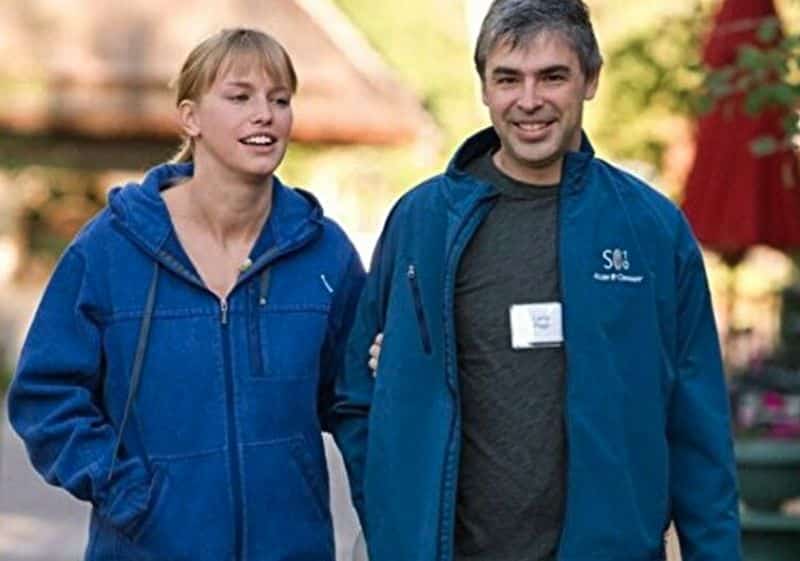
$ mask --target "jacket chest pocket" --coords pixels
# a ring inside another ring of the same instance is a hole
[[[421,344],[425,354],[431,354],[432,350],[431,336],[428,325],[417,273],[415,266],[412,264],[407,268],[406,276],[408,280],[414,312],[418,326]]]
[[[274,380],[301,379],[316,376],[320,365],[320,357],[327,329],[329,304],[309,305],[279,305],[263,304],[255,300],[251,305],[248,324],[251,370],[253,377]]]

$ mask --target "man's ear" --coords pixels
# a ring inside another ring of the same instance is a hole
[[[600,72],[599,68],[591,77],[587,78],[586,91],[584,96],[584,100],[587,101],[592,100],[595,96],[597,92],[599,84]]]
[[[178,116],[180,125],[183,132],[186,137],[191,138],[199,137],[201,132],[196,113],[197,105],[195,101],[187,99],[183,99],[178,106]]]

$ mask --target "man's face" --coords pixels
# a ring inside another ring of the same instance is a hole
[[[501,147],[493,160],[500,169],[515,179],[536,184],[554,184],[560,181],[561,167],[564,155],[568,150],[577,150],[580,145],[583,103],[594,97],[597,87],[597,76],[587,78],[581,69],[577,55],[568,41],[557,32],[542,32],[513,49],[508,42],[499,42],[487,57],[483,86],[483,102],[488,107],[491,120],[501,142]]]

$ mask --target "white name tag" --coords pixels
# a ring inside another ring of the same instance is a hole
[[[519,304],[510,306],[511,343],[513,349],[528,349],[540,347],[553,347],[560,346],[563,342],[562,319],[562,307],[560,302],[551,302],[549,303]]]

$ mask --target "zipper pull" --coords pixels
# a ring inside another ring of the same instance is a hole
[[[331,294],[335,293],[333,289],[326,278],[325,274],[321,274],[320,277],[322,282],[329,293]]]
[[[407,275],[409,279],[415,279],[416,277],[416,272],[415,267],[412,263],[408,268]]]
[[[227,324],[228,304],[225,298],[220,300],[221,320],[221,324],[226,325]]]

